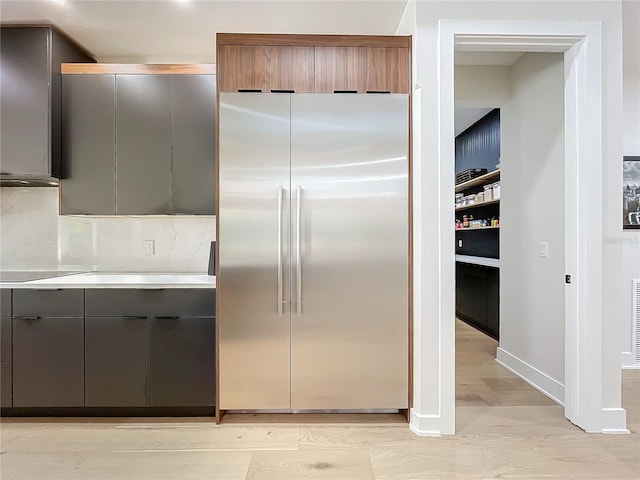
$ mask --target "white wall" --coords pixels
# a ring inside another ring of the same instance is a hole
[[[564,402],[564,327],[564,276],[565,272],[564,205],[564,68],[563,55],[555,53],[527,53],[512,66],[512,99],[501,108],[501,159],[500,300],[500,346],[497,359],[561,402]],[[548,242],[548,258],[540,258],[539,253],[539,242]]]
[[[509,101],[511,90],[510,67],[506,66],[464,65],[455,65],[455,107],[499,107]]]
[[[99,217],[75,216],[58,216],[58,188],[5,188],[0,188],[0,270],[32,270],[64,269],[131,272],[207,272],[210,241],[215,240],[215,216]],[[145,255],[144,240],[155,240],[155,255]]]
[[[441,178],[439,124],[440,92],[438,64],[439,48],[439,22],[444,19],[467,20],[537,21],[546,24],[550,21],[587,21],[601,23],[603,35],[603,157],[606,161],[602,173],[603,236],[620,236],[621,181],[622,169],[619,159],[622,155],[622,38],[621,3],[617,1],[597,1],[587,2],[557,1],[540,2],[523,0],[515,2],[465,1],[454,2],[442,1],[416,2],[415,7],[415,35],[414,42],[416,83],[420,89],[414,91],[414,293],[414,397],[411,428],[422,433],[455,433],[454,363],[454,273],[444,264],[454,259],[442,258],[442,251],[450,238],[453,253],[454,230],[448,231],[453,221],[453,208],[439,202],[442,189],[451,182],[451,178]],[[625,319],[627,297],[623,292],[623,257],[621,243],[605,243],[603,250],[603,310],[602,349],[602,407],[616,409],[620,407],[620,350],[626,325]],[[404,31],[411,31],[410,21],[402,21]],[[429,222],[419,222],[424,217]]]
[[[633,0],[623,2],[623,83],[624,115],[624,155],[633,156],[640,156],[640,12],[640,2]],[[624,267],[624,290],[626,298],[623,304],[625,317],[628,321],[625,331],[625,338],[622,346],[623,352],[623,366],[630,366],[634,362],[631,355],[632,341],[632,308],[631,291],[632,279],[640,279],[640,231],[634,230],[626,230],[619,241],[623,245]]]

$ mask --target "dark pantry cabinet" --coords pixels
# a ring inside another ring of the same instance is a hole
[[[215,75],[123,74],[102,75],[92,74],[65,74],[63,80],[64,129],[63,144],[65,167],[68,172],[61,184],[61,214],[145,215],[150,214],[215,214]]]
[[[9,183],[20,180],[32,182],[53,181],[61,177],[61,137],[60,72],[62,62],[95,62],[92,58],[49,25],[27,27],[17,26],[1,26],[0,34],[0,125],[2,141],[0,145],[2,181]]]

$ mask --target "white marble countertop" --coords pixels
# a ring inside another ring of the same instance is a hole
[[[216,277],[204,274],[186,273],[122,273],[88,272],[84,273],[71,274],[23,282],[0,282],[0,287],[17,289],[22,288],[45,289],[74,288],[133,288],[148,289],[171,288],[216,288]]]
[[[500,259],[497,259],[485,257],[472,256],[464,255],[456,255],[455,258],[457,262],[467,263],[472,264],[491,267],[500,268]]]

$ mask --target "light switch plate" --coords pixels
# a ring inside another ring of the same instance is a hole
[[[145,255],[155,255],[155,240],[145,240]]]
[[[543,258],[548,258],[548,242],[540,242],[539,245],[539,256]]]

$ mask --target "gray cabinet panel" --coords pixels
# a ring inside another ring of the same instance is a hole
[[[63,159],[64,173],[60,188],[60,204],[61,214],[90,214],[111,215],[115,213],[115,75],[64,75],[62,86],[63,118],[62,125]]]
[[[177,214],[215,214],[215,187],[216,89],[216,77],[212,75],[172,75],[172,141],[173,211]]]
[[[175,319],[153,319],[151,326],[151,406],[213,406],[215,402],[215,318],[185,318]]]
[[[12,364],[9,362],[2,362],[0,365],[0,376],[1,374],[0,383],[0,407],[12,407]]]
[[[0,318],[0,354],[2,362],[12,362],[12,322],[11,317],[6,317],[4,316]]]
[[[50,173],[49,128],[50,91],[49,54],[48,44],[51,30],[47,28],[36,27],[32,28],[0,28],[0,85],[0,120],[2,139],[0,143],[1,170],[3,173],[36,175]]]
[[[0,289],[0,315],[5,316],[11,316],[11,289],[2,288],[4,289]]]
[[[167,75],[117,75],[116,81],[116,182],[117,214],[161,214],[171,212],[171,78]]]
[[[215,289],[86,289],[86,316],[115,316],[138,315],[146,316],[163,315],[198,317],[210,317],[215,315]]]
[[[81,63],[94,62],[94,60],[83,53],[70,43],[56,31],[52,29],[51,34],[51,106],[50,110],[51,126],[51,140],[50,145],[52,158],[61,159],[62,142],[61,131],[62,125],[61,118],[62,112],[61,85],[62,81],[61,68],[61,63]],[[51,163],[51,175],[57,178],[62,178],[61,161],[56,161]]]
[[[84,322],[83,318],[45,318],[35,320],[13,319],[13,405],[17,407],[65,407],[84,406],[84,343],[83,338]]]
[[[44,290],[28,289],[15,289],[13,293],[13,317],[29,316],[66,317],[83,317],[84,313],[84,289],[78,289]]]
[[[113,317],[86,318],[85,339],[86,350],[85,365],[85,394],[86,406],[104,407],[108,406],[129,407],[150,405],[150,321],[146,319],[132,319]]]

